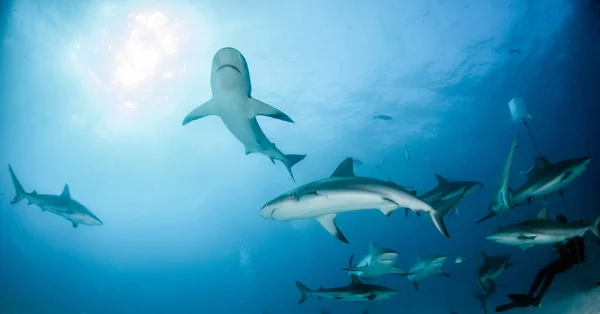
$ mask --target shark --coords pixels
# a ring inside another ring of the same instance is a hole
[[[509,153],[505,162],[502,174],[501,176],[498,176],[498,187],[495,196],[492,201],[488,207],[488,214],[477,221],[476,223],[479,223],[505,212],[509,210],[513,207],[513,203],[509,196],[509,183],[511,170],[514,156],[517,147],[518,149],[519,137],[518,135],[513,142],[509,151]]]
[[[354,275],[362,280],[368,280],[387,274],[407,275],[408,273],[393,266],[397,260],[399,253],[393,250],[385,248],[378,248],[374,242],[370,240],[368,254],[361,259],[357,265],[353,267],[350,260],[349,267],[343,269],[349,271],[350,276]]]
[[[298,303],[298,304],[302,304],[311,296],[315,296],[320,299],[325,298],[342,301],[361,302],[382,301],[390,298],[398,294],[398,292],[392,289],[386,287],[375,285],[365,284],[355,275],[351,275],[351,281],[349,285],[343,287],[329,288],[320,288],[317,290],[311,290],[305,285],[297,281],[296,284],[302,295]]]
[[[477,192],[483,188],[483,184],[479,182],[473,181],[452,181],[448,180],[439,174],[435,174],[438,181],[438,186],[426,193],[420,196],[420,198],[427,201],[432,204],[452,198],[459,195],[463,198],[469,197]]]
[[[548,219],[547,207],[543,207],[535,218],[499,229],[498,231],[487,237],[487,240],[493,242],[504,245],[513,246],[518,246],[525,251],[536,245],[546,245],[564,243],[570,239],[577,236],[582,236],[590,230],[596,237],[600,238],[600,216],[591,224],[583,222],[567,222]]]
[[[15,197],[10,203],[14,205],[26,199],[29,205],[37,205],[43,212],[47,211],[62,217],[68,220],[72,223],[73,228],[77,228],[79,224],[93,226],[100,226],[104,223],[87,208],[72,198],[68,184],[65,184],[62,193],[59,195],[38,194],[35,190],[30,193],[26,192],[12,169],[11,164],[8,167],[16,193]]]
[[[419,292],[418,282],[428,277],[435,276],[441,276],[450,277],[450,274],[442,270],[444,264],[448,258],[447,256],[439,255],[436,255],[428,257],[423,258],[418,255],[418,260],[411,268],[408,273],[408,280],[412,281],[414,287],[417,292]]]
[[[226,47],[218,50],[212,61],[211,76],[211,82],[212,98],[192,111],[183,119],[182,126],[191,122],[209,116],[218,116],[229,130],[245,147],[245,154],[259,153],[268,157],[274,165],[276,159],[284,164],[291,177],[295,181],[291,168],[307,156],[303,154],[284,154],[266,136],[259,125],[256,117],[261,115],[288,122],[295,123],[290,117],[281,111],[251,96],[251,83],[248,65],[244,56],[236,48]]]
[[[446,238],[450,236],[443,220],[444,207],[452,206],[458,201],[454,199],[439,203],[436,209],[404,188],[392,182],[365,177],[355,176],[353,168],[353,159],[349,156],[336,169],[330,177],[309,183],[282,194],[265,204],[260,210],[260,214],[263,218],[272,220],[285,221],[300,219],[314,218],[332,235],[344,243],[349,243],[335,222],[335,219],[339,213],[370,209],[377,209],[387,216],[399,208],[408,208],[419,215],[421,211],[428,213],[437,228]]]
[[[476,259],[478,267],[476,275],[476,279],[482,288],[486,291],[490,289],[492,284],[506,269],[511,267],[517,264],[519,262],[510,262],[512,255],[503,255],[491,256],[482,251],[481,253],[483,260],[483,264],[479,269],[479,261]]]

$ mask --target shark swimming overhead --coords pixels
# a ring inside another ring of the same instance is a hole
[[[227,47],[219,50],[215,55],[212,62],[211,79],[212,98],[188,114],[182,124],[186,125],[190,122],[212,115],[218,116],[229,130],[245,147],[245,154],[260,153],[267,156],[273,163],[277,159],[284,164],[293,180],[295,181],[291,168],[297,163],[304,159],[306,155],[284,154],[277,148],[275,144],[269,141],[256,120],[256,116],[261,115],[293,123],[292,119],[284,113],[271,106],[253,98],[251,94],[251,82],[247,63],[243,55],[237,49]]]
[[[362,258],[356,266],[349,265],[349,268],[343,269],[349,271],[350,276],[354,275],[363,280],[368,280],[387,274],[407,275],[408,273],[395,267],[394,266],[398,257],[398,252],[390,249],[382,248],[376,248],[376,244],[371,241],[369,244],[369,252],[366,256]]]
[[[440,255],[433,256],[424,258],[419,257],[417,262],[409,271],[408,275],[408,279],[413,282],[413,285],[416,291],[419,293],[418,282],[428,277],[435,276],[440,276],[451,277],[448,273],[443,271],[442,268],[448,257]]]
[[[536,245],[540,245],[555,244],[565,242],[577,236],[581,236],[590,230],[596,237],[600,238],[600,215],[593,224],[587,224],[583,222],[564,222],[556,220],[548,220],[547,210],[544,206],[534,219],[519,223],[499,229],[497,232],[487,237],[488,240],[500,244],[512,246],[518,246],[525,251]]]
[[[300,282],[296,282],[296,285],[302,294],[302,296],[298,304],[304,303],[309,297],[313,295],[319,298],[326,298],[336,300],[356,302],[363,302],[380,301],[388,299],[398,294],[398,292],[392,289],[381,286],[362,283],[355,275],[351,275],[351,282],[348,286],[333,288],[320,288],[317,290],[311,290],[306,286]]]
[[[378,209],[387,216],[399,208],[408,208],[417,213],[424,212],[429,214],[440,233],[449,238],[449,235],[443,220],[443,212],[434,208],[430,205],[395,183],[366,177],[358,177],[354,174],[352,158],[346,158],[337,168],[330,177],[309,183],[285,193],[266,203],[260,211],[263,218],[282,221],[288,221],[297,219],[314,218],[331,234],[341,241],[347,243],[349,242],[334,222],[338,213],[370,209]],[[447,202],[439,204],[439,206],[448,206]]]
[[[94,226],[104,225],[102,221],[83,205],[73,199],[70,194],[69,186],[65,184],[63,191],[60,195],[39,194],[35,190],[30,193],[25,192],[21,184],[17,178],[11,166],[9,164],[9,171],[16,191],[16,195],[11,203],[13,205],[18,203],[23,200],[27,200],[28,204],[36,205],[42,209],[40,210],[50,212],[69,220],[75,229],[80,224]]]

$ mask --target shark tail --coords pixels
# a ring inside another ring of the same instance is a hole
[[[477,221],[476,224],[480,223],[489,219],[498,215],[494,212],[492,211],[491,210],[488,214]]]
[[[437,203],[433,207],[434,211],[429,212],[431,218],[433,222],[436,227],[448,240],[450,236],[444,221],[444,217],[448,211],[456,206],[461,199],[463,195],[457,195],[451,198],[441,201]]]
[[[600,216],[598,216],[595,221],[592,228],[591,229],[592,233],[597,237],[600,238]]]
[[[9,164],[8,168],[14,185],[16,194],[14,198],[11,202],[11,204],[15,204],[18,203],[24,199],[27,193],[24,190],[21,184],[15,174],[10,164]]]
[[[391,274],[393,274],[401,276],[408,276],[409,274],[409,273],[405,271],[395,267],[392,267],[389,271],[388,273]]]
[[[475,294],[472,296],[481,302],[480,310],[486,310],[486,296],[482,294]]]
[[[292,172],[292,167],[299,162],[303,160],[306,156],[306,154],[287,154],[289,155],[285,155],[284,165],[285,165],[288,171],[294,182],[296,181]]]
[[[301,283],[302,282],[297,281],[296,284],[297,287],[302,294],[301,298],[298,303],[298,304],[302,304],[303,303],[309,298],[312,293],[312,292],[308,287]]]
[[[436,227],[445,237],[449,239],[450,237],[448,230],[443,219],[445,214],[441,211],[437,210],[435,211],[430,213],[430,216]]]

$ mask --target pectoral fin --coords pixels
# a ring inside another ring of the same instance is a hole
[[[211,99],[206,102],[189,113],[184,119],[182,123],[182,125],[184,125],[188,124],[188,123],[207,116],[213,115],[217,115],[217,108],[218,104],[212,99]]]
[[[288,122],[295,123],[292,119],[284,113],[277,109],[261,101],[257,100],[253,98],[248,98],[248,114],[249,114],[248,118],[252,118],[258,115],[266,116]]]
[[[345,243],[349,243],[349,242],[337,226],[335,222],[336,215],[337,214],[333,213],[332,214],[328,214],[316,217],[316,219],[330,234],[334,236],[339,240]]]

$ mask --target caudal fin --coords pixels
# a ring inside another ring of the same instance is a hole
[[[591,229],[592,233],[597,236],[596,237],[600,238],[600,216],[598,216],[598,217],[595,221]]]
[[[14,185],[16,194],[11,204],[15,204],[23,200],[26,195],[26,194],[23,188],[15,174],[10,164],[9,164],[8,168]]]
[[[430,216],[436,227],[446,238],[450,238],[448,231],[444,222],[444,217],[449,211],[455,207],[462,198],[462,195],[457,195],[452,198],[444,200],[439,202],[433,206],[434,210],[433,212],[430,212]]]
[[[297,287],[302,294],[301,298],[298,303],[299,304],[301,304],[305,302],[310,296],[312,292],[311,291],[308,287],[301,283],[302,282],[297,281],[296,284]]]
[[[299,162],[303,160],[306,156],[305,154],[287,154],[289,155],[285,155],[285,159],[284,163],[288,171],[294,182],[296,181],[292,172],[292,167]]]

